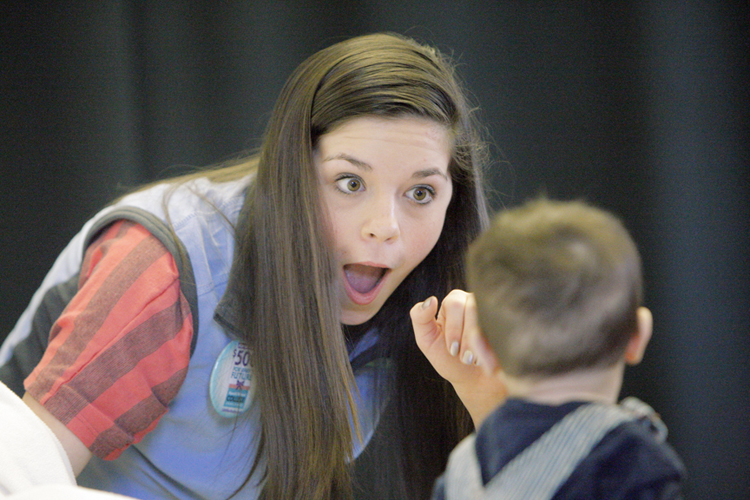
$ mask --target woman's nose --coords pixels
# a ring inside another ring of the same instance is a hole
[[[400,231],[397,215],[397,209],[395,201],[391,200],[382,199],[375,200],[371,206],[366,208],[367,212],[365,222],[362,227],[362,237],[366,239],[375,239],[379,241],[387,241],[399,237]]]

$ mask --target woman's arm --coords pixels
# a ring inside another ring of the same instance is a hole
[[[193,333],[190,307],[181,292],[178,271],[173,258],[166,248],[142,226],[126,221],[119,221],[107,228],[88,248],[82,265],[79,289],[53,324],[49,343],[41,360],[24,382],[26,393],[22,400],[50,427],[65,449],[77,475],[94,454],[103,459],[114,459],[128,446],[139,441],[167,410],[178,390],[187,370]]]
[[[52,431],[61,443],[66,452],[75,476],[79,474],[87,464],[91,458],[92,454],[76,435],[71,431],[39,403],[27,393],[22,398],[27,405]]]

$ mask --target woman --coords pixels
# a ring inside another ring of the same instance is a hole
[[[259,154],[235,165],[153,186],[126,197],[96,216],[63,253],[2,351],[17,351],[3,369],[7,373],[23,353],[23,338],[34,339],[42,315],[55,318],[44,357],[25,381],[25,401],[60,437],[82,484],[137,497],[220,498],[346,498],[354,494],[385,498],[426,498],[452,447],[470,430],[470,420],[449,382],[440,378],[415,343],[408,310],[431,295],[442,299],[450,290],[464,286],[462,253],[487,221],[480,177],[481,149],[466,100],[449,63],[436,51],[399,36],[378,34],[346,40],[312,55],[290,76],[276,104]],[[446,378],[474,377],[474,367],[456,367],[449,354],[437,353],[429,358]],[[54,302],[67,305],[64,311],[44,309]],[[430,300],[426,311],[434,317],[438,301]],[[473,414],[475,400],[463,399]]]

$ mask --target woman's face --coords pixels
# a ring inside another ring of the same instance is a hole
[[[360,324],[372,318],[402,281],[430,252],[440,236],[453,189],[448,170],[452,147],[452,137],[446,128],[432,121],[414,117],[390,118],[362,117],[349,120],[320,138],[314,157],[321,185],[322,197],[327,206],[332,227],[337,278],[341,308],[341,319],[344,324]]]

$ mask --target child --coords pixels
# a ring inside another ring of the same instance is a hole
[[[487,340],[474,338],[471,347],[480,364],[505,384],[509,398],[486,418],[477,432],[464,440],[452,453],[446,472],[437,482],[433,499],[508,498],[547,499],[678,498],[685,468],[672,448],[664,442],[667,430],[649,407],[632,397],[615,406],[625,365],[640,362],[651,334],[652,318],[648,309],[642,307],[641,263],[636,246],[621,223],[610,214],[581,202],[559,202],[540,199],[499,214],[490,229],[469,247],[466,277],[476,300],[479,328]]]

